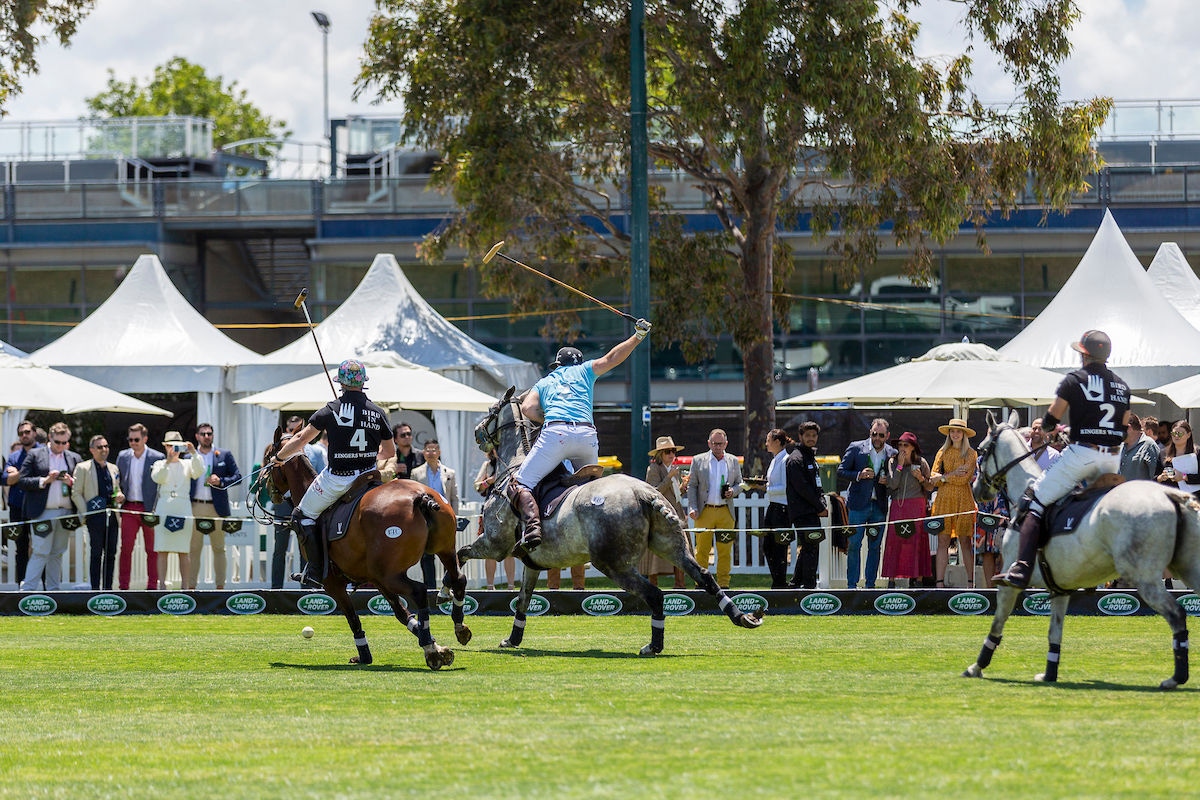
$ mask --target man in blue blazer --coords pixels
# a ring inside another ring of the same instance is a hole
[[[153,464],[166,458],[164,453],[149,447],[148,430],[144,424],[136,423],[128,428],[127,442],[131,446],[120,451],[117,457],[120,487],[125,499],[120,513],[120,550],[118,560],[118,585],[121,590],[128,590],[131,578],[133,549],[140,529],[147,560],[147,590],[156,590],[158,586],[157,554],[155,547],[155,526],[142,521],[142,513],[154,513],[159,486],[151,478]]]
[[[185,576],[186,588],[193,590],[197,587],[204,536],[208,535],[212,551],[215,586],[219,590],[225,587],[227,563],[224,531],[216,517],[230,517],[231,508],[227,488],[241,480],[240,472],[232,453],[215,447],[213,426],[206,422],[198,425],[195,435],[197,454],[193,457],[205,459],[206,467],[204,478],[191,481],[190,494],[194,519],[190,550],[191,561],[189,575]]]
[[[70,495],[75,468],[81,461],[80,455],[70,450],[71,433],[66,423],[56,422],[49,430],[48,447],[31,449],[21,467],[17,483],[24,492],[23,513],[32,526],[32,552],[20,587],[21,591],[36,591],[44,571],[44,584],[47,591],[60,590],[62,556],[70,543],[71,531],[62,526],[61,517],[77,517]]]
[[[874,589],[880,558],[880,549],[883,538],[883,525],[887,512],[887,488],[879,479],[886,475],[888,462],[898,451],[887,443],[890,427],[886,420],[879,418],[872,421],[868,440],[854,441],[847,447],[837,471],[840,477],[850,482],[847,498],[848,523],[852,526],[853,533],[848,537],[847,558],[847,588],[858,588],[862,539],[866,533],[868,550],[865,573],[865,585],[867,589]]]

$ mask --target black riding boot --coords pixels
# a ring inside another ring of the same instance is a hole
[[[1033,569],[1033,561],[1036,553],[1041,523],[1041,516],[1032,510],[1027,513],[1020,528],[1019,549],[1017,559],[1008,570],[993,577],[993,582],[998,584],[1020,589],[1027,589],[1031,580]]]
[[[302,573],[293,574],[293,579],[297,580],[303,587],[322,588],[322,582],[325,575],[325,561],[323,548],[317,528],[316,521],[306,516],[299,509],[295,509],[290,520],[290,525],[297,535],[298,542],[307,562]]]
[[[537,503],[530,490],[513,480],[509,485],[509,493],[516,509],[520,515],[523,523],[523,535],[517,544],[517,550],[531,551],[542,543],[540,513]]]

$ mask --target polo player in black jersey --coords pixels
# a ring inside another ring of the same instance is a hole
[[[1089,330],[1071,347],[1082,354],[1083,367],[1068,374],[1059,385],[1056,397],[1041,422],[1045,432],[1053,431],[1064,414],[1070,414],[1072,442],[1039,478],[1033,483],[1029,511],[1021,526],[1018,557],[1006,572],[994,576],[993,582],[1021,589],[1027,588],[1031,579],[1041,520],[1045,507],[1067,495],[1075,486],[1084,481],[1093,481],[1102,474],[1119,472],[1120,452],[1130,412],[1130,390],[1127,384],[1106,366],[1112,347],[1110,337],[1100,330]]]

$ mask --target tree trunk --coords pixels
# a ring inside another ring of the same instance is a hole
[[[747,236],[743,250],[743,271],[746,281],[744,300],[746,306],[738,315],[746,322],[739,345],[743,354],[744,382],[744,398],[746,414],[745,438],[742,449],[745,456],[743,474],[747,476],[764,476],[769,463],[764,445],[766,435],[775,425],[773,334],[771,291],[773,283],[774,214],[752,214],[748,224]]]

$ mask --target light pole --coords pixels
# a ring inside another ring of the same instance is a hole
[[[311,15],[315,22],[322,32],[323,40],[323,119],[324,125],[323,132],[328,144],[332,161],[332,145],[330,128],[329,105],[328,39],[328,35],[331,23],[329,17],[322,11],[311,11]],[[333,166],[331,162],[330,167],[332,175]]]

